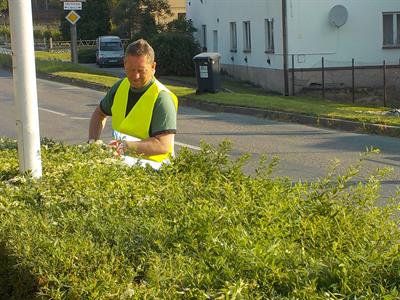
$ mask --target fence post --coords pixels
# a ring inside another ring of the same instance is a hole
[[[295,78],[294,63],[294,54],[292,54],[292,96],[296,95],[295,94]]]
[[[325,81],[324,66],[324,57],[321,58],[322,62],[321,60],[322,66],[322,98],[325,99]]]
[[[383,94],[384,98],[383,96],[384,103],[384,107],[388,106],[387,105],[387,94],[386,77],[386,62],[387,61],[383,60],[383,88],[384,96]]]
[[[352,60],[352,103],[355,103],[355,70],[354,63],[355,61],[353,57]]]

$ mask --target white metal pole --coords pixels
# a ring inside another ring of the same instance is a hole
[[[14,95],[16,110],[16,119],[18,143],[18,148],[20,167],[19,169],[22,174],[29,170],[33,177],[37,178],[41,177],[42,173],[40,146],[40,138],[38,108],[36,79],[34,45],[33,32],[32,9],[30,0],[9,0],[10,23],[12,54]]]

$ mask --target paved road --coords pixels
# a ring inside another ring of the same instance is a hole
[[[352,133],[317,128],[290,123],[279,122],[247,116],[223,113],[212,113],[181,106],[178,118],[179,131],[176,138],[178,145],[186,145],[193,149],[197,148],[202,140],[208,143],[216,144],[227,138],[233,142],[233,157],[238,156],[244,153],[251,153],[253,158],[246,167],[246,171],[250,172],[254,169],[261,154],[280,157],[280,163],[274,174],[278,176],[288,176],[294,181],[312,181],[324,175],[328,166],[333,159],[339,159],[342,163],[342,169],[358,160],[360,153],[370,146],[381,149],[381,155],[367,158],[362,174],[367,174],[376,168],[393,167],[393,173],[383,181],[383,191],[385,197],[394,193],[400,182],[400,139],[387,137]],[[63,140],[69,143],[81,143],[86,141],[88,124],[91,113],[104,93],[96,91],[38,79],[38,93],[41,136],[49,137]],[[0,136],[6,136],[15,137],[15,122],[12,89],[12,79],[9,73],[0,70]],[[110,121],[102,138],[106,140],[110,138]]]

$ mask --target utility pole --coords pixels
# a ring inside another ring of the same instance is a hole
[[[16,112],[16,120],[18,144],[19,164],[20,173],[24,173],[30,171],[34,178],[38,178],[42,176],[42,171],[40,147],[40,137],[38,107],[36,78],[32,13],[31,1],[23,0],[8,0],[9,10],[12,54],[14,97]]]

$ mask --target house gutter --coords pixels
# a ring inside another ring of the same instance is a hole
[[[288,65],[288,46],[287,25],[287,0],[282,0],[282,30],[283,50],[283,63],[284,83],[284,95],[287,96],[289,95],[289,86]]]

